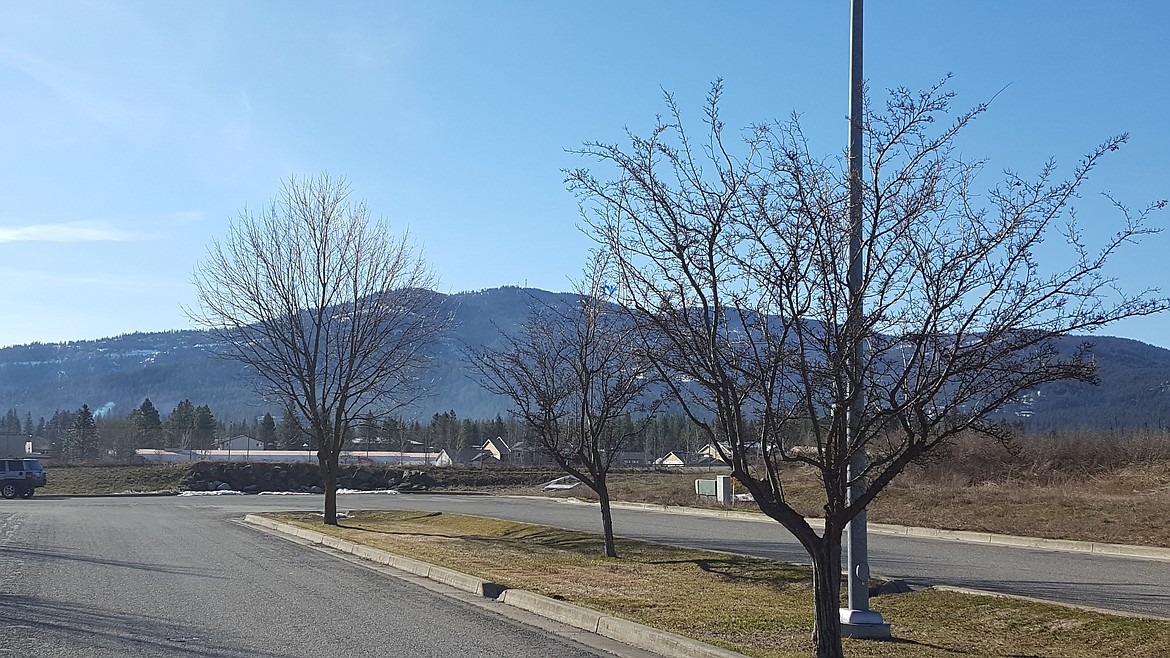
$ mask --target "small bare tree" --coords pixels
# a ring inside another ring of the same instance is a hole
[[[550,456],[562,470],[580,480],[598,495],[607,557],[617,557],[607,479],[612,466],[639,436],[659,403],[652,390],[655,379],[649,362],[635,349],[635,328],[625,315],[606,299],[603,289],[609,259],[599,254],[588,268],[583,282],[578,286],[576,303],[569,308],[533,307],[527,322],[517,335],[502,334],[503,347],[469,352],[470,362],[485,389],[507,397],[514,406],[513,412],[534,434],[540,450]],[[628,416],[635,422],[627,424],[621,421]]]
[[[416,370],[426,362],[426,349],[438,337],[445,323],[439,309],[434,276],[406,235],[393,236],[383,222],[371,219],[365,204],[350,201],[348,183],[323,175],[314,179],[289,178],[270,206],[261,213],[241,212],[224,242],[214,241],[194,277],[200,307],[188,315],[220,338],[219,353],[246,365],[255,377],[257,391],[268,398],[282,400],[303,419],[314,440],[325,489],[324,523],[336,525],[336,488],[339,458],[350,428],[372,412],[384,412],[418,399]]]
[[[842,530],[908,465],[963,432],[980,431],[1007,440],[1007,428],[990,420],[996,410],[1025,392],[1058,380],[1096,381],[1090,345],[1071,338],[1121,319],[1163,311],[1169,304],[1152,289],[1127,296],[1107,273],[1106,264],[1125,245],[1153,232],[1144,220],[1165,201],[1134,213],[1119,204],[1117,231],[1092,248],[1077,227],[1072,203],[1098,160],[1126,140],[1118,136],[1094,150],[1061,182],[1050,163],[1034,181],[1013,174],[984,198],[972,191],[982,163],[964,161],[954,154],[956,137],[985,107],[946,120],[951,97],[940,85],[919,94],[895,89],[882,113],[867,109],[860,292],[849,295],[849,179],[842,160],[814,158],[796,120],[745,130],[743,151],[731,152],[718,118],[719,84],[714,85],[706,107],[706,139],[692,144],[669,95],[669,116],[648,137],[630,136],[631,146],[589,143],[581,151],[616,170],[616,178],[600,178],[585,169],[568,172],[568,182],[588,204],[588,220],[598,239],[615,257],[622,299],[639,323],[643,350],[691,419],[713,442],[764,513],[795,535],[813,560],[816,656],[841,656],[839,606]],[[785,496],[784,481],[790,463],[815,468],[823,488],[823,531],[818,533]],[[1042,242],[1046,252],[1066,245],[1066,259],[1045,269],[1037,257]],[[810,445],[797,450],[784,438],[794,427],[810,433]],[[869,456],[864,470],[849,468],[858,452]]]

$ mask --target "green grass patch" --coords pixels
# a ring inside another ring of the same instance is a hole
[[[811,570],[781,562],[618,539],[619,559],[605,559],[601,536],[522,523],[445,513],[357,512],[336,527],[324,526],[312,513],[272,513],[272,518],[471,574],[509,587],[525,589],[759,657],[808,656],[813,622]],[[1165,655],[1170,643],[1170,623],[1099,614],[1053,605],[927,590],[873,598],[872,603],[892,625],[896,639],[883,642],[845,640],[846,655],[859,657],[1026,656],[1084,658],[1110,656],[1149,658]]]

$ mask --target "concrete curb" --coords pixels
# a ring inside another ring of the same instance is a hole
[[[930,589],[961,594],[1023,601],[1048,605],[1053,605],[1052,601],[1044,599],[1022,595],[998,592],[987,590],[963,587],[942,585],[932,585]],[[1103,608],[1069,603],[1056,603],[1060,606],[1104,615],[1125,617],[1137,619],[1161,621],[1170,621],[1170,617]]]
[[[867,528],[871,534],[875,534],[994,545],[1036,550],[1083,553],[1108,556],[1170,561],[1170,548],[1042,538],[969,531],[946,530],[889,524],[870,523]],[[611,506],[616,509],[648,510],[685,515],[711,517],[776,524],[774,520],[760,513],[725,510],[716,510],[645,503],[612,502]],[[553,498],[538,496],[508,496],[510,497],[557,501],[565,503],[596,506],[598,504],[575,499]],[[822,519],[806,519],[814,529],[824,528]]]
[[[485,597],[563,624],[599,635],[641,649],[665,656],[681,658],[747,658],[741,654],[689,638],[624,619],[606,615],[587,608],[523,590],[506,588],[498,584],[450,569],[394,554],[322,533],[249,513],[243,518],[245,522],[329,548]]]

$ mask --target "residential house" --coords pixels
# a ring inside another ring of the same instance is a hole
[[[669,466],[722,466],[723,462],[706,454],[697,452],[671,451],[662,457],[654,461],[654,465]]]
[[[698,453],[706,455],[721,463],[725,463],[714,443],[708,443],[699,450]],[[760,447],[759,442],[750,442],[745,445],[747,456],[749,460],[759,457]],[[720,441],[719,446],[726,454],[731,455],[731,448],[729,443]]]
[[[490,468],[499,466],[501,462],[491,453],[479,448],[470,447],[456,450],[442,449],[435,461],[435,465],[444,467],[453,466],[458,466],[478,468]]]
[[[512,450],[504,440],[500,436],[493,439],[487,439],[480,449],[488,453],[502,464],[511,464]]]

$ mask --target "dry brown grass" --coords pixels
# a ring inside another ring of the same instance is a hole
[[[83,495],[137,492],[177,491],[181,489],[181,481],[190,469],[190,464],[111,465],[79,466],[54,464],[46,467],[47,475],[47,486],[38,491],[36,495]]]
[[[1170,547],[1170,461],[1154,461],[1111,468],[1076,478],[1041,478],[1016,476],[998,481],[984,481],[972,484],[951,482],[929,475],[916,468],[904,474],[876,499],[869,509],[870,522],[1087,541]],[[693,480],[711,475],[648,472],[611,475],[611,499],[672,505],[697,505]],[[795,508],[805,515],[816,516],[821,508],[819,483],[811,469],[790,469],[785,482],[785,493]],[[596,500],[596,496],[581,485],[571,490],[548,495]],[[514,493],[545,493],[535,488],[508,490]],[[754,504],[738,504],[739,509],[756,511]]]
[[[334,529],[322,526],[319,518],[306,513],[271,514],[275,518],[485,578],[507,586],[529,590],[723,646],[753,656],[772,658],[808,655],[812,620],[812,596],[809,570],[771,561],[619,540],[619,559],[602,558],[602,540],[598,536],[533,525],[450,514],[409,512],[360,512]],[[875,605],[892,625],[897,639],[887,642],[846,641],[846,654],[853,657],[1032,656],[1081,658],[1115,656],[1142,658],[1162,657],[1170,643],[1170,623],[1110,616],[1044,604],[932,591],[877,597]]]

